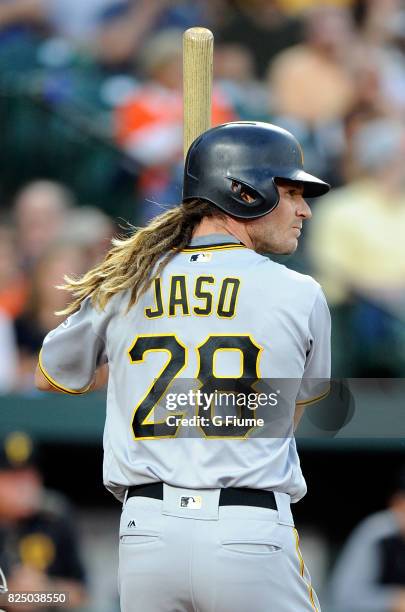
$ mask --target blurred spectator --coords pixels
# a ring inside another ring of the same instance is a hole
[[[0,0],[0,70],[2,78],[2,85],[14,82],[36,68],[36,54],[38,46],[48,33],[46,9],[44,5],[44,0]]]
[[[351,6],[355,4],[356,0],[325,0],[321,3],[317,0],[278,0],[278,2],[282,8],[286,13],[294,15],[302,13],[320,4],[336,6],[342,6],[347,7]]]
[[[321,125],[341,118],[348,112],[354,97],[354,82],[351,72],[355,42],[350,14],[347,10],[324,6],[311,10],[306,19],[305,42],[279,53],[270,65],[269,82],[273,111],[276,115],[291,117],[311,126]]]
[[[400,22],[397,20],[403,7],[403,0],[358,0],[357,3],[359,5],[361,17],[360,24],[363,38],[372,46],[381,47],[391,38],[391,27],[395,29],[395,21],[397,21],[397,27],[400,27]]]
[[[294,14],[292,15],[300,14],[320,4],[322,3],[319,0],[278,0],[278,3],[287,14]],[[350,6],[354,4],[356,0],[324,0],[322,4],[326,5],[343,6]]]
[[[403,123],[388,119],[380,119],[365,123],[353,137],[352,152],[358,175],[357,179],[326,197],[324,204],[317,209],[317,214],[312,221],[311,251],[313,256],[313,264],[321,277],[330,301],[336,303],[346,300],[352,290],[373,297],[384,300],[387,305],[395,303],[395,297],[399,298],[405,290],[405,243],[403,239],[405,232],[405,176],[403,164],[403,156],[405,151],[404,128]]]
[[[98,34],[95,40],[95,50],[96,54],[103,64],[116,69],[126,67],[130,70],[134,59],[141,51],[142,46],[158,31],[170,28],[178,28],[184,30],[197,24],[203,26],[207,24],[209,12],[203,0],[197,0],[191,3],[186,0],[137,0],[122,0],[111,3],[101,16]]]
[[[146,38],[154,28],[159,17],[168,4],[167,0],[138,0],[138,2],[124,1],[105,11],[95,42],[95,51],[100,61],[107,66],[112,66],[130,68],[139,49],[144,43]]]
[[[27,591],[68,592],[69,602],[65,607],[74,608],[85,602],[86,596],[83,567],[80,559],[76,534],[71,511],[66,502],[60,495],[44,489],[41,475],[34,463],[34,449],[32,439],[24,432],[11,432],[1,440],[0,449],[0,564],[7,578],[10,591],[22,592]],[[12,604],[12,610],[38,610],[38,606]],[[53,611],[54,607],[41,604],[41,610]]]
[[[402,472],[395,491],[388,504],[388,508],[365,519],[358,525],[345,544],[332,573],[330,585],[330,596],[333,612],[405,612],[405,472]]]
[[[322,282],[330,305],[351,304],[352,310],[351,321],[346,319],[346,327],[350,327],[353,345],[357,347],[359,363],[363,363],[362,369],[348,375],[377,375],[372,370],[380,364],[381,370],[380,375],[398,375],[392,368],[398,367],[400,373],[404,367],[403,337],[404,329],[405,285],[405,179],[403,160],[405,145],[403,123],[385,118],[365,123],[353,137],[352,156],[357,169],[358,178],[347,185],[334,191],[317,210],[311,225],[309,245],[316,277]],[[383,362],[389,364],[387,373],[383,374]]]
[[[378,70],[380,91],[391,111],[401,113],[405,110],[405,6],[401,0],[386,0],[382,2],[371,2],[367,20],[364,29],[364,36],[368,44],[369,54]]]
[[[145,46],[140,59],[140,67],[146,82],[117,112],[117,139],[133,157],[145,165],[156,165],[182,159],[182,33],[178,30],[166,30],[151,38]],[[229,120],[233,113],[226,101],[216,90],[213,102],[213,125]]]
[[[44,0],[3,0],[0,4],[0,29],[4,29],[10,26],[35,25],[44,23],[46,13],[44,4]]]
[[[343,119],[352,108],[356,95],[356,84],[354,74],[360,44],[355,39],[350,12],[346,9],[323,5],[312,9],[305,15],[305,41],[278,54],[269,66],[267,78],[269,94],[269,109],[274,122],[292,131],[303,145],[307,165],[311,172],[320,174],[333,185],[342,183],[340,158],[344,149],[344,130]]]
[[[86,267],[89,269],[99,263],[111,245],[111,241],[115,232],[115,227],[110,217],[105,214],[101,210],[91,206],[82,206],[73,210],[69,213],[68,220],[57,238],[63,243],[79,246],[85,252],[86,260]]]
[[[344,118],[344,143],[346,150],[343,149],[341,162],[342,176],[344,182],[350,181],[356,174],[356,163],[351,154],[351,143],[355,135],[361,128],[363,124],[389,114],[389,101],[384,97],[381,87],[381,74],[378,66],[372,53],[361,58],[355,69],[356,87],[354,101],[348,113]]]
[[[20,261],[16,231],[11,226],[5,225],[0,225],[0,311],[6,313],[9,317],[14,318],[21,313],[27,298],[28,292],[28,284],[27,280],[19,267]]]
[[[97,29],[101,15],[107,10],[113,11],[115,7],[121,7],[123,0],[88,0],[84,2],[80,0],[3,0],[0,4],[0,26],[33,26],[37,25],[46,26],[49,33],[58,34],[74,41],[88,46]]]
[[[17,373],[17,353],[12,321],[23,309],[27,296],[28,289],[27,283],[18,267],[18,257],[16,251],[16,241],[14,229],[7,225],[0,225],[0,394],[14,390]]]
[[[280,6],[278,0],[234,0],[234,11],[220,29],[218,33],[218,42],[225,43],[237,43],[244,46],[252,52],[254,57],[256,76],[260,78],[264,76],[269,61],[280,51],[299,42],[302,38],[301,20],[287,16]]]
[[[23,266],[29,269],[46,249],[56,238],[67,218],[67,213],[74,203],[73,194],[61,184],[45,180],[33,182],[25,186],[17,195],[15,201],[15,217],[19,244],[18,247]]]
[[[183,150],[182,59],[182,32],[178,30],[166,30],[151,38],[144,47],[141,64],[143,73],[147,80],[124,104],[116,109],[116,133],[119,144],[144,168],[140,177],[140,220],[144,222],[157,214],[161,210],[155,206],[155,202],[170,204],[178,203],[181,197],[181,177],[183,162]],[[214,89],[213,98],[212,125],[217,125],[235,118],[233,111],[224,96],[218,89]],[[152,200],[145,206],[146,199]]]
[[[3,313],[0,308],[0,394],[11,392],[15,388],[17,373],[17,354],[12,323],[7,315]]]
[[[236,43],[224,43],[215,46],[214,65],[214,76],[229,99],[239,118],[243,120],[267,120],[268,114],[267,90],[263,82],[258,80],[255,75],[253,54],[249,49]]]
[[[113,10],[113,8],[122,4],[121,0],[42,0],[46,8],[48,21],[55,33],[67,38],[81,46],[90,47],[99,25],[100,17],[105,10]]]
[[[29,390],[34,388],[34,373],[38,358],[38,353],[45,335],[62,321],[64,317],[55,316],[55,312],[62,310],[66,307],[69,300],[68,294],[55,287],[64,283],[64,275],[68,274],[73,276],[82,274],[89,268],[85,250],[78,245],[58,243],[50,246],[37,261],[32,273],[31,292],[24,311],[14,322],[16,339],[19,355],[19,371],[17,385],[19,390]]]

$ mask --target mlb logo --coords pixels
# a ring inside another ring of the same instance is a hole
[[[180,508],[195,509],[201,509],[202,503],[202,497],[200,496],[182,496],[180,499]]]
[[[196,253],[190,256],[189,262],[192,263],[196,262],[201,263],[206,263],[212,260],[212,253],[206,253],[202,252],[200,253]]]

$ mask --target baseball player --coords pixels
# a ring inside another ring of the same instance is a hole
[[[303,170],[303,155],[299,144],[289,132],[268,123],[233,122],[206,131],[190,146],[185,163],[183,201],[128,238],[116,241],[102,263],[79,279],[68,279],[66,287],[74,298],[66,312],[68,318],[45,338],[36,375],[38,388],[77,394],[100,388],[108,378],[107,411],[104,438],[104,484],[123,504],[120,533],[119,589],[123,612],[149,612],[296,612],[321,610],[303,561],[290,507],[307,493],[300,466],[293,431],[305,405],[315,400],[311,381],[330,378],[330,314],[318,282],[270,260],[258,253],[293,253],[304,223],[312,214],[304,198],[325,195],[330,186]],[[282,402],[276,393],[258,393],[265,380],[289,380]],[[242,401],[263,396],[269,400],[260,407],[261,420]],[[239,403],[229,407],[218,394],[224,389]],[[280,419],[286,424],[281,433],[273,428]],[[271,426],[264,435],[259,420]],[[327,394],[326,384],[316,395]]]

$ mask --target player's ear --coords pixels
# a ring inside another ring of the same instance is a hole
[[[257,195],[254,190],[234,180],[233,179],[231,186],[232,192],[239,194],[240,198],[244,201],[249,204],[253,203],[257,199]]]

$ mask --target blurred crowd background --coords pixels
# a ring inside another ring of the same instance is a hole
[[[313,219],[306,225],[298,252],[278,260],[319,280],[325,289],[333,319],[333,376],[353,378],[402,378],[405,370],[405,4],[400,0],[0,0],[0,393],[21,395],[23,402],[0,398],[0,434],[2,438],[17,425],[44,443],[41,468],[44,482],[73,498],[79,510],[87,557],[89,609],[115,611],[115,535],[117,507],[93,483],[87,492],[88,479],[99,479],[101,461],[100,438],[82,436],[79,444],[73,433],[33,424],[30,411],[50,410],[55,400],[44,399],[34,389],[33,374],[43,336],[61,321],[53,312],[64,308],[67,296],[56,288],[66,274],[80,274],[102,258],[114,235],[128,231],[129,224],[141,226],[164,209],[181,201],[182,159],[182,32],[195,24],[211,28],[215,37],[213,125],[236,119],[270,121],[293,131],[304,147],[306,168],[333,184],[331,194],[312,203]],[[315,498],[319,515],[310,504],[301,516],[307,530],[306,544],[317,586],[326,590],[335,557],[356,520],[385,504],[396,487],[388,482],[402,460],[402,449],[383,454],[363,445],[363,454],[347,453],[322,476],[316,449],[303,450],[303,463],[310,471],[309,483],[316,491],[322,477],[329,479],[321,514],[322,494]],[[356,500],[361,505],[346,516],[343,526],[331,535],[333,480],[357,493],[360,475],[368,484],[367,495]],[[358,612],[404,612],[404,596],[394,604],[387,596],[358,604]],[[91,401],[87,409],[102,423],[102,402]],[[81,459],[94,470],[64,479],[67,470],[80,470]],[[405,589],[405,554],[402,550],[402,580]],[[77,580],[86,580],[77,568]],[[347,602],[341,603],[345,612],[350,612]]]

